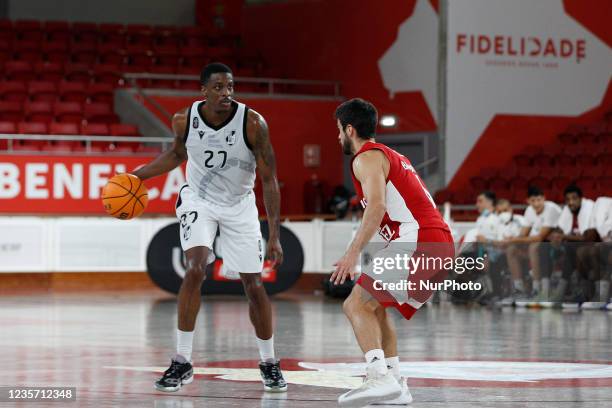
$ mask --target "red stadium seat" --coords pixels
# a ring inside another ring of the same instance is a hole
[[[517,177],[511,180],[510,181],[508,187],[512,190],[518,190],[522,191],[527,190],[528,186],[530,185],[527,178]]]
[[[5,63],[5,77],[10,80],[21,81],[30,81],[36,78],[30,62],[20,61],[9,61]]]
[[[597,156],[597,161],[599,165],[609,168],[612,167],[612,152],[608,151]]]
[[[535,177],[539,175],[539,169],[535,167],[529,166],[525,166],[523,167],[519,167],[518,170],[518,176],[524,178],[528,180]]]
[[[203,66],[207,64],[210,60],[207,50],[206,46],[185,46],[181,48],[180,53],[182,57],[181,65],[186,66],[192,67],[196,67],[201,70]]]
[[[40,80],[45,81],[50,81],[57,82],[61,80],[64,76],[64,69],[62,64],[57,62],[44,62],[35,65],[35,70],[36,74]]]
[[[82,105],[77,102],[60,102],[55,104],[55,117],[58,122],[67,123],[81,123],[83,119],[83,112]]]
[[[10,60],[13,58],[13,54],[12,41],[10,40],[5,40],[0,37],[0,62]],[[0,70],[2,64],[0,63]]]
[[[182,40],[182,35],[176,27],[170,26],[155,26],[154,29],[154,41],[156,45],[163,46],[177,46],[181,44]]]
[[[532,159],[532,162],[534,166],[545,167],[552,167],[553,163],[553,161],[552,157],[546,154],[540,153],[535,155],[534,155]]]
[[[3,82],[0,82],[0,99],[7,101],[12,101],[23,102],[28,98],[28,94],[25,82],[21,81],[7,81]]]
[[[127,58],[125,50],[120,47],[113,45],[104,44],[100,44],[98,48],[98,52],[100,56],[100,62],[103,64],[121,65],[125,63]]]
[[[86,101],[87,97],[87,83],[81,82],[61,82],[59,85],[59,93],[61,101],[70,102],[77,102],[82,104]]]
[[[207,45],[207,39],[208,35],[205,29],[201,27],[197,26],[188,26],[180,28],[183,39],[183,44],[186,46],[203,46]]]
[[[85,105],[84,111],[85,117],[88,122],[95,123],[105,123],[109,124],[114,123],[119,121],[117,117],[112,110],[111,105],[104,103],[92,103]]]
[[[33,141],[29,140],[27,141],[16,141],[13,145],[13,150],[15,151],[32,152],[36,152],[40,151],[44,142],[40,141]]]
[[[71,34],[70,24],[65,21],[47,21],[44,25],[44,30],[46,34],[48,39],[52,41],[69,41]]]
[[[595,162],[595,158],[591,155],[585,154],[581,154],[577,156],[576,155],[575,161],[577,166],[582,167],[591,167]]]
[[[71,56],[73,62],[79,64],[84,64],[90,66],[96,62],[98,57],[97,46],[96,42],[77,42],[71,44],[70,50]]]
[[[561,191],[570,184],[572,180],[566,177],[556,177],[552,179],[551,184],[551,190],[556,191]]]
[[[92,144],[89,148],[85,145],[81,145],[74,148],[73,149],[74,152],[83,153],[91,153],[95,154],[102,153],[104,149],[102,147],[93,145]]]
[[[599,179],[598,183],[599,187],[606,196],[609,196],[612,191],[612,177],[608,176],[607,177],[603,177]]]
[[[0,121],[0,134],[13,134],[17,133],[17,128],[14,122],[8,121]]]
[[[49,126],[49,134],[56,135],[78,135],[80,134],[79,130],[79,126],[75,123],[64,123],[52,122]]]
[[[69,60],[70,56],[68,44],[65,42],[59,41],[54,42],[47,42],[42,44],[42,52],[46,58],[47,61],[52,62],[62,63]]]
[[[18,125],[18,133],[23,134],[37,134],[44,135],[48,133],[48,127],[46,123],[36,122],[20,122]]]
[[[104,23],[100,24],[99,31],[101,36],[100,41],[104,43],[111,43],[120,44],[122,49],[126,42],[125,26],[121,24],[111,23]]]
[[[541,176],[538,176],[531,179],[530,179],[528,184],[532,186],[536,186],[543,190],[548,191],[550,188],[550,184],[551,184],[550,180]]]
[[[489,188],[494,191],[500,190],[504,190],[508,188],[508,182],[506,179],[499,177],[495,177],[489,180]]]
[[[531,160],[530,156],[523,154],[518,154],[520,155],[516,155],[513,159],[514,163],[520,168],[520,167],[524,167],[531,166]]]
[[[92,102],[103,102],[108,104],[112,104],[114,100],[114,88],[112,85],[104,83],[93,83],[88,85],[87,91],[88,95]]]
[[[571,180],[574,180],[580,177],[582,173],[582,169],[580,167],[572,166],[564,166],[559,169],[558,174],[561,177],[565,177]]]
[[[116,65],[101,64],[94,67],[94,76],[95,82],[100,83],[104,83],[109,84],[115,87],[121,84],[122,78],[120,66]]]
[[[35,41],[42,41],[43,37],[42,25],[40,21],[34,20],[17,20],[14,24],[14,28],[17,33],[19,39],[23,39]]]
[[[131,143],[125,143],[121,144],[117,143],[118,144],[110,144],[106,147],[106,151],[113,153],[129,154],[133,153],[136,147],[135,144]]]
[[[478,190],[486,190],[488,187],[488,181],[485,179],[481,177],[477,176],[470,178],[470,185],[473,189]]]
[[[60,142],[55,143],[49,142],[45,143],[47,144],[42,145],[41,149],[43,152],[60,153],[71,153],[75,147],[71,144],[67,144]]]
[[[161,153],[161,146],[158,145],[154,146],[148,146],[141,144],[140,143],[136,150],[136,153],[157,155],[157,154]]]
[[[32,122],[43,122],[48,124],[55,118],[52,102],[46,101],[37,101],[35,102],[30,102],[25,104],[25,110],[26,120]]]
[[[597,145],[599,142],[598,138],[596,134],[584,132],[579,134],[577,139],[577,143],[583,145]]]
[[[82,135],[100,136],[106,136],[110,135],[110,131],[108,125],[104,123],[88,123],[82,125],[81,130]]]
[[[154,49],[155,61],[156,65],[178,66],[180,56],[179,55],[179,51],[177,46],[167,46],[156,46]]]
[[[72,24],[72,29],[73,37],[76,41],[83,42],[94,42],[98,41],[99,33],[97,24],[93,23],[84,23],[78,22]]]
[[[495,177],[499,174],[499,170],[498,168],[494,168],[488,167],[490,168],[482,168],[480,171],[480,176],[486,179],[491,179]]]
[[[582,145],[574,144],[576,145],[570,145],[566,147],[565,152],[566,154],[571,156],[574,157],[579,155],[583,153],[584,149]]]
[[[79,64],[67,64],[65,67],[65,79],[69,81],[76,82],[90,82],[91,77],[90,74],[90,70],[87,65]]]
[[[542,152],[542,148],[540,146],[530,145],[528,146],[527,146],[522,150],[522,154],[525,155],[529,156],[533,156],[537,155]]]
[[[49,81],[34,81],[29,83],[28,90],[30,95],[30,99],[34,101],[55,101],[57,98],[57,87],[56,83]]]
[[[41,51],[41,44],[39,41],[27,40],[22,40],[17,42],[13,46],[15,51],[14,56],[16,60],[32,63],[32,64],[43,60],[43,55]]]
[[[16,101],[0,101],[0,121],[8,121],[15,122],[22,121],[24,118],[23,106],[22,102]]]
[[[110,125],[110,134],[113,136],[141,136],[137,126],[129,124],[121,124],[116,123]]]
[[[139,24],[128,24],[126,28],[126,32],[127,40],[128,44],[139,45],[146,48],[153,46],[153,31],[151,26]]]
[[[554,160],[558,167],[561,167],[574,166],[575,162],[574,158],[573,157],[566,154],[560,154],[556,156],[555,155]]]

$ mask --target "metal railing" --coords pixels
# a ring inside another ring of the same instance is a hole
[[[274,90],[283,85],[292,85],[320,87],[329,87],[332,92],[328,94],[323,94],[320,96],[326,96],[341,97],[341,84],[337,81],[313,80],[287,79],[276,78],[242,77],[234,77],[235,83],[240,84],[244,83],[251,84],[265,84],[268,92],[261,92],[268,95],[279,95],[294,94],[291,92],[280,93]],[[143,88],[135,83],[140,79],[164,80],[185,81],[199,81],[200,77],[196,75],[170,74],[138,73],[126,73],[122,75],[126,82],[133,86]]]

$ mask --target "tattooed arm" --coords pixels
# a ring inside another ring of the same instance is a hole
[[[261,115],[253,110],[249,110],[247,121],[247,138],[251,146],[256,159],[257,169],[262,182],[265,206],[268,220],[269,230],[269,237],[266,250],[266,258],[271,260],[279,266],[283,260],[283,252],[280,243],[280,192],[276,172],[276,163],[274,151],[270,141],[267,123]]]

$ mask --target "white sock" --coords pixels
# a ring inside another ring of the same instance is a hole
[[[192,355],[193,339],[194,331],[189,332],[177,330],[177,353],[185,358],[189,362],[191,362]]]
[[[515,289],[519,291],[524,292],[524,285],[522,280],[514,280],[513,284]]]
[[[368,365],[368,369],[372,369],[380,375],[386,375],[388,371],[384,355],[384,351],[381,349],[374,349],[365,353],[365,359]]]
[[[274,338],[273,336],[266,340],[263,340],[256,337],[256,340],[259,351],[260,357],[261,362],[275,362],[274,343]]]
[[[544,293],[547,297],[550,291],[550,278],[542,278],[541,282],[542,288],[542,293]]]
[[[532,284],[533,288],[534,291],[539,292],[540,288],[540,281],[538,280],[534,280]]]
[[[401,378],[399,363],[399,358],[400,357],[397,356],[393,357],[387,357],[385,360],[388,370],[390,370],[395,378],[399,381]]]

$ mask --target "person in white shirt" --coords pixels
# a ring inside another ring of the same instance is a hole
[[[587,242],[593,242],[593,245],[585,245],[577,250],[578,261],[590,272],[595,282],[595,291],[594,296],[591,300],[594,307],[603,306],[603,304],[610,302],[610,283],[612,259],[612,197],[600,197],[594,203],[587,230],[583,234]]]
[[[477,209],[480,214],[476,222],[477,234],[477,239],[479,242],[483,242],[497,239],[497,231],[499,222],[495,211],[496,197],[495,193],[488,191],[483,191],[477,196],[476,205]]]
[[[502,271],[508,268],[505,254],[502,248],[504,246],[503,241],[506,239],[519,236],[523,225],[523,217],[519,215],[514,214],[510,201],[504,198],[497,200],[495,208],[496,218],[496,224],[494,238],[486,240],[487,246],[488,261],[487,278],[488,292],[489,296],[480,300],[480,304],[488,304],[497,303],[502,294]]]
[[[504,300],[503,304],[512,304],[517,299],[528,297],[528,292],[524,284],[522,262],[528,258],[532,268],[533,285],[531,295],[536,296],[541,290],[548,292],[550,288],[548,280],[542,282],[547,286],[541,288],[540,281],[541,275],[540,271],[539,250],[541,242],[545,241],[552,228],[556,227],[561,211],[560,207],[553,202],[547,201],[542,190],[531,185],[528,189],[528,197],[527,201],[529,205],[524,214],[524,224],[518,237],[507,237],[503,241],[507,246],[507,259],[513,282],[514,292],[512,296]]]
[[[592,200],[583,197],[582,189],[575,185],[568,185],[564,191],[565,205],[559,218],[557,228],[550,234],[549,239],[555,246],[561,246],[561,251],[550,251],[550,247],[543,246],[540,256],[542,272],[547,280],[552,272],[552,262],[557,258],[561,258],[562,277],[550,300],[554,302],[561,302],[563,298],[574,270],[578,270],[579,276],[580,297],[584,300],[591,299],[594,291],[593,287],[595,279],[583,263],[578,262],[577,251],[588,241],[584,234],[588,229],[594,204]],[[550,253],[556,253],[552,257]],[[545,301],[549,299],[541,299]]]

